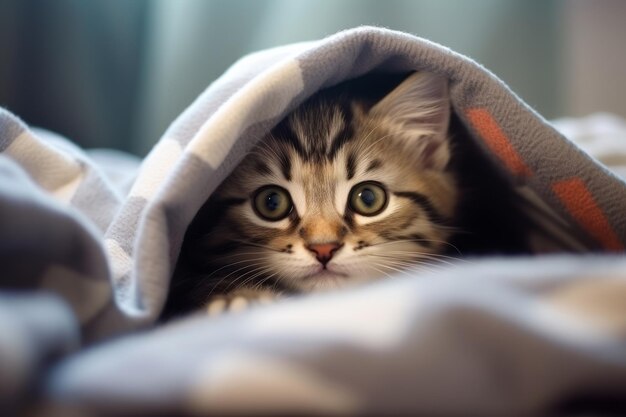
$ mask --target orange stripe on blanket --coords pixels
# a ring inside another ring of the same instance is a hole
[[[467,110],[467,115],[473,127],[491,150],[502,160],[508,169],[516,176],[530,176],[532,172],[515,149],[498,124],[486,109],[479,108],[475,108]]]
[[[572,178],[570,179],[557,182],[552,185],[553,190],[557,196],[562,202],[567,210],[578,223],[595,239],[607,249],[617,251],[624,251],[624,246],[611,227],[606,217],[588,189],[580,178]]]

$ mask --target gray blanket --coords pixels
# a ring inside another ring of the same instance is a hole
[[[626,184],[554,130],[492,74],[469,59],[423,39],[383,29],[365,27],[346,31],[319,41],[271,49],[244,57],[209,86],[171,126],[142,162],[111,153],[86,152],[54,134],[29,128],[10,112],[0,109],[0,409],[15,412],[97,414],[198,414],[214,412],[279,412],[363,414],[420,413],[426,415],[509,415],[586,409],[626,409],[626,261],[622,254],[626,240]],[[488,158],[494,161],[532,208],[537,233],[536,256],[524,258],[476,259],[430,272],[406,274],[363,288],[298,298],[222,317],[191,316],[163,326],[154,325],[166,299],[170,275],[187,225],[209,195],[260,138],[298,104],[322,88],[371,72],[402,72],[425,69],[448,77],[453,110]],[[580,255],[541,255],[546,240],[553,248],[594,252]]]

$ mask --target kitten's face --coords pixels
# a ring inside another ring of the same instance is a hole
[[[454,216],[457,194],[453,178],[446,170],[449,154],[446,134],[449,114],[446,83],[431,74],[418,73],[410,77],[370,110],[355,102],[318,98],[303,106],[273,130],[240,165],[212,196],[211,203],[221,215],[219,222],[201,238],[208,257],[213,248],[229,248],[211,262],[240,283],[267,278],[279,281],[283,286],[302,291],[334,288],[379,278],[421,263],[443,251],[450,233],[449,220]]]

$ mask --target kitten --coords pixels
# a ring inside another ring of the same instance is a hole
[[[451,155],[448,134],[450,107],[446,79],[430,73],[418,72],[407,77],[393,88],[385,84],[399,81],[391,77],[375,86],[371,78],[342,84],[314,95],[274,128],[219,187],[200,211],[188,229],[173,279],[166,312],[186,311],[206,306],[214,310],[236,308],[236,300],[263,299],[283,293],[302,293],[343,287],[386,277],[406,268],[427,264],[441,256],[448,246],[459,197],[457,182],[449,164]]]

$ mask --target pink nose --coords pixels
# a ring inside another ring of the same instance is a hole
[[[308,245],[307,249],[316,254],[316,259],[325,266],[331,259],[336,251],[343,245],[338,242],[328,242],[330,243],[314,244]]]

